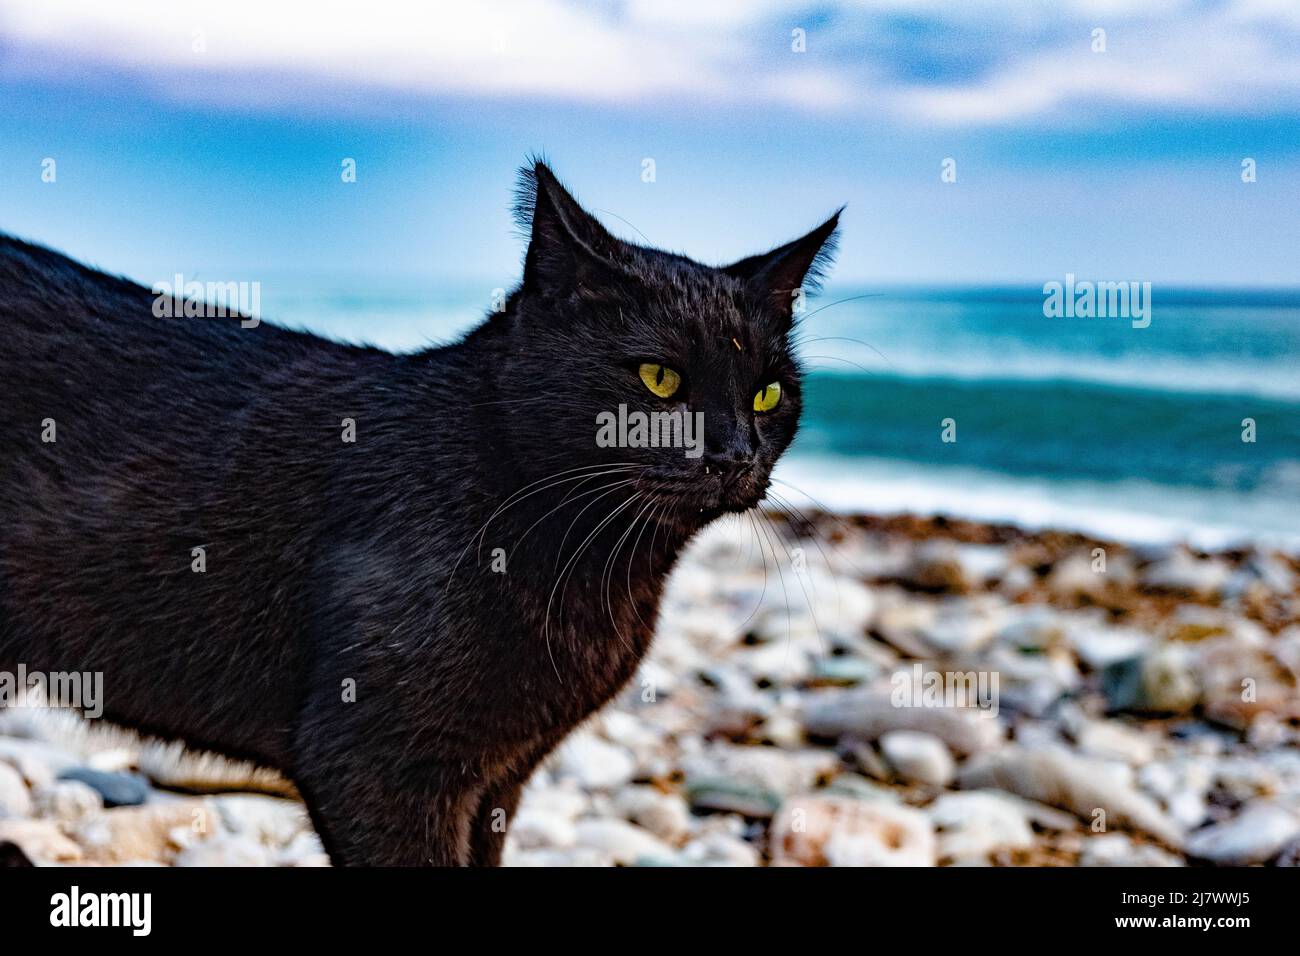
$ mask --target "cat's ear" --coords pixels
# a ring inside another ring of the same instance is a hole
[[[721,268],[722,272],[737,278],[757,289],[761,294],[770,296],[783,312],[792,309],[796,290],[802,289],[806,292],[816,292],[833,258],[837,243],[837,229],[842,207],[826,221],[802,237],[763,254],[752,256]]]
[[[619,243],[597,220],[584,210],[572,195],[563,187],[545,162],[539,160],[520,170],[514,212],[517,224],[528,235],[529,241],[524,267],[524,289],[559,293],[594,288],[618,271],[613,259]]]

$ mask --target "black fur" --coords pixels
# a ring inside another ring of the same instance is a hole
[[[791,291],[824,259],[839,214],[803,239],[720,270],[615,239],[585,212],[540,161],[523,173],[522,222],[530,237],[523,280],[505,306],[455,345],[401,356],[263,325],[243,329],[237,318],[155,318],[151,291],[18,240],[0,237],[0,668],[103,672],[106,719],[279,769],[298,784],[331,857],[338,864],[494,864],[522,786],[540,759],[629,679],[648,646],[663,582],[683,544],[706,522],[761,501],[771,468],[797,430],[800,372],[789,345]],[[678,403],[705,416],[706,455],[690,460],[678,449],[596,447],[596,414],[619,406],[661,411]],[[684,387],[671,402],[654,397],[638,379],[637,365],[650,359],[681,370]],[[775,378],[785,385],[782,404],[761,417],[752,411],[753,392]],[[206,572],[191,570],[194,547],[206,549]],[[342,441],[344,418],[355,419],[356,443]],[[55,442],[41,441],[45,419],[55,420]],[[506,573],[492,569],[497,548],[505,549]]]

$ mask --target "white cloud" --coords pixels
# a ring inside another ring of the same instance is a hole
[[[1190,0],[1071,0],[1048,8],[1032,0],[974,0],[956,5],[936,0],[842,0],[830,21],[838,42],[821,44],[812,26],[807,54],[789,53],[790,30],[813,14],[774,0],[633,0],[617,5],[541,0],[413,3],[409,0],[324,0],[303,5],[262,0],[142,0],[120,5],[94,0],[5,0],[0,26],[8,45],[48,71],[94,63],[143,75],[171,94],[267,102],[322,82],[427,94],[629,103],[699,99],[760,106],[775,104],[846,113],[882,113],[935,124],[1008,123],[1060,115],[1081,104],[1244,111],[1293,108],[1300,97],[1300,5],[1296,0],[1241,0],[1208,10]],[[904,17],[937,35],[956,26],[996,55],[992,66],[958,82],[925,82],[895,68],[913,40],[907,32],[891,35],[889,17]],[[1092,54],[1088,48],[1093,25],[1108,29],[1108,53]],[[855,54],[849,36],[872,36],[871,53]],[[269,88],[261,77],[303,81]],[[194,51],[195,31],[201,31],[204,50]]]

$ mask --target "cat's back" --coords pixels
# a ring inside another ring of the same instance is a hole
[[[140,424],[154,416],[160,405],[175,417],[191,396],[202,396],[213,411],[229,405],[250,371],[291,360],[307,352],[302,337],[273,327],[242,328],[238,317],[208,318],[158,317],[155,313],[156,294],[134,282],[93,269],[51,250],[0,234],[0,398],[4,398],[1,428],[30,428],[29,416],[41,412],[38,422],[61,410],[95,414],[96,407],[109,403],[115,420],[131,419]]]

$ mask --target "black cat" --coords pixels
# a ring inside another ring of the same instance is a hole
[[[800,371],[789,342],[795,301],[829,256],[839,213],[803,238],[721,269],[615,239],[585,212],[541,162],[521,172],[519,216],[530,237],[522,281],[501,310],[452,346],[399,355],[230,318],[156,318],[151,291],[11,238],[0,237],[0,669],[103,672],[105,719],[282,770],[299,788],[335,864],[495,864],[522,787],[541,758],[629,680],[649,645],[663,583],[684,543],[720,514],[751,508],[763,499],[773,465],[794,436],[800,412]],[[704,447],[607,447],[596,439],[599,417],[629,411],[702,414]]]

